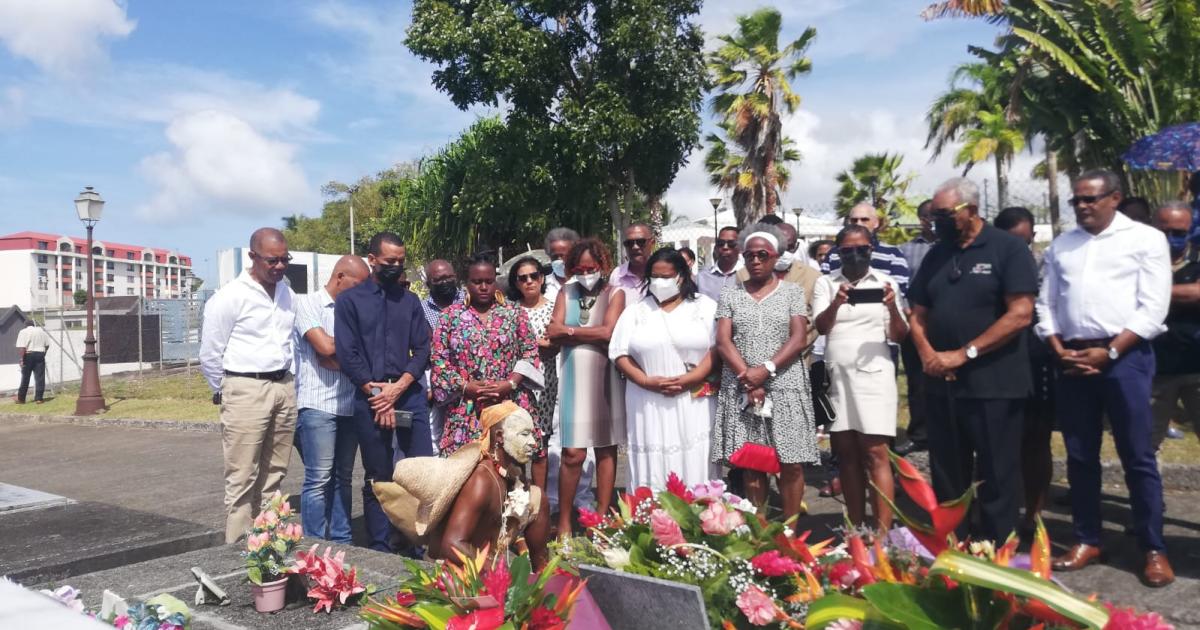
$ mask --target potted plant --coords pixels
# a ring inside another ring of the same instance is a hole
[[[255,520],[246,540],[246,550],[244,554],[256,610],[260,612],[274,612],[284,608],[288,574],[286,559],[302,537],[302,530],[299,524],[291,522],[295,515],[287,501],[288,497],[277,492],[264,506],[262,511]]]
[[[308,579],[307,597],[317,601],[312,612],[318,612],[323,609],[329,614],[337,606],[353,604],[374,592],[374,587],[370,585],[365,586],[358,581],[356,568],[344,565],[345,552],[341,551],[331,557],[332,547],[327,547],[323,556],[318,554],[319,545],[314,545],[309,552],[300,551],[296,553],[295,564],[289,571]]]

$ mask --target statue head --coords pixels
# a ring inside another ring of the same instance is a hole
[[[522,465],[530,461],[537,448],[537,440],[534,433],[534,424],[531,414],[509,400],[486,408],[481,414],[481,422],[485,431],[483,449],[485,453],[494,445],[501,447],[511,460],[518,465]]]

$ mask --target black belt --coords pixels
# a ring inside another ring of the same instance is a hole
[[[268,372],[239,372],[228,370],[224,370],[224,375],[229,376],[251,378],[260,380],[277,381],[281,380],[289,374],[288,370],[285,369]]]
[[[382,382],[391,383],[395,383],[399,381],[403,376],[387,376],[382,379],[381,383]]]
[[[1075,350],[1081,350],[1097,348],[1101,348],[1106,349],[1110,347],[1115,337],[1109,337],[1111,338],[1084,340],[1072,340],[1063,342],[1063,346],[1068,349]]]

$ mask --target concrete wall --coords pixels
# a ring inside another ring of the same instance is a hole
[[[56,386],[64,382],[75,382],[81,378],[82,357],[84,346],[83,340],[87,333],[82,330],[49,331],[52,342],[46,357],[47,367],[46,371],[47,387]],[[20,381],[20,368],[18,362],[0,363],[0,392],[11,392],[18,388]],[[101,361],[100,370],[102,376],[122,372],[136,371],[139,367],[136,362],[106,364]],[[155,365],[143,362],[142,368],[148,370],[155,369]]]
[[[33,273],[33,266],[29,264],[30,255],[28,250],[2,250],[0,254],[0,306],[17,306],[28,312],[33,306],[32,301]],[[46,303],[35,305],[39,307],[46,306]]]

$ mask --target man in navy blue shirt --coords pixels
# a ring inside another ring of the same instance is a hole
[[[335,307],[335,346],[339,365],[356,389],[354,423],[367,482],[363,489],[364,514],[372,550],[391,552],[392,526],[374,494],[371,484],[374,480],[391,481],[394,461],[403,457],[432,455],[428,405],[422,380],[430,358],[431,333],[419,299],[398,282],[404,274],[405,244],[395,233],[382,232],[371,238],[367,260],[373,270],[370,279],[339,294]]]

